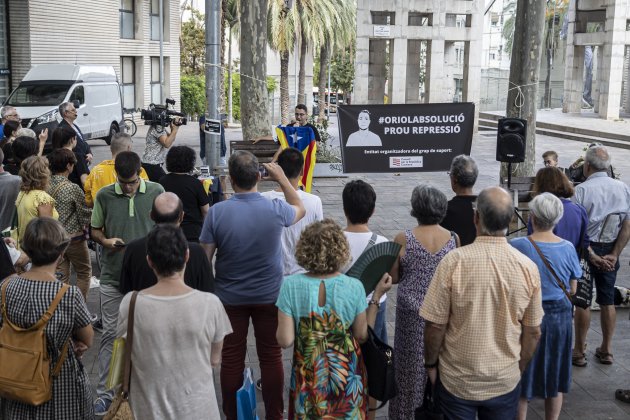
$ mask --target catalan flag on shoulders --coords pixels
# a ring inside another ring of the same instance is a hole
[[[297,149],[303,154],[304,160],[304,170],[300,184],[303,186],[306,192],[311,192],[313,172],[315,166],[317,145],[314,132],[312,128],[304,126],[276,126],[276,134],[282,148],[292,147]]]

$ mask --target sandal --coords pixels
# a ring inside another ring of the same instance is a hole
[[[588,363],[585,353],[575,354],[574,352],[572,355],[572,363],[574,366],[581,367],[586,367]]]
[[[630,403],[630,390],[618,389],[615,392],[615,397],[616,399],[625,403]]]
[[[599,347],[597,349],[596,347],[595,355],[599,362],[600,363],[606,365],[612,365],[613,363],[613,355],[610,353],[605,352],[601,351]]]

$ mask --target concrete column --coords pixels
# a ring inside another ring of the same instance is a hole
[[[593,47],[593,66],[594,70],[593,75],[593,85],[594,87],[592,96],[594,105],[593,110],[595,113],[599,113],[600,107],[600,103],[602,83],[602,78],[604,75],[602,67],[603,63],[603,46],[599,46],[597,47]]]
[[[352,102],[358,104],[365,104],[368,102],[369,80],[369,48],[370,42],[369,38],[361,37],[357,37],[356,44],[355,73]]]
[[[390,99],[390,103],[397,104],[404,104],[406,100],[407,59],[408,55],[407,51],[408,45],[406,39],[398,38],[399,39],[390,40],[390,51],[393,50],[393,55],[390,60],[390,70],[391,76],[389,79],[392,92]]]
[[[385,84],[387,75],[386,60],[386,47],[388,40],[378,39],[369,39],[369,58],[368,81],[368,87],[367,104],[382,104],[384,100],[385,88]]]
[[[462,91],[462,100],[466,102],[471,102],[479,104],[481,94],[480,93],[481,70],[482,60],[482,44],[483,22],[483,13],[472,14],[471,33],[470,41],[465,43],[464,54],[463,86]],[[476,117],[479,111],[479,106],[475,106]],[[477,122],[477,117],[474,121]]]
[[[447,102],[445,85],[444,84],[444,55],[445,41],[442,39],[433,39],[430,43],[427,53],[427,71],[425,77],[427,88],[427,98],[426,102],[433,103]]]
[[[408,40],[407,51],[406,82],[405,99],[406,103],[420,103],[419,90],[420,64],[420,53],[422,44],[422,40]]]
[[[564,113],[580,113],[582,101],[584,69],[584,47],[576,46],[569,44],[566,49],[566,53],[563,110]],[[573,25],[570,22],[569,27]]]
[[[625,79],[624,102],[624,110],[626,113],[630,112],[630,46],[626,46],[625,49]]]
[[[606,21],[605,25],[606,41],[603,47],[601,70],[598,74],[598,85],[600,86],[599,105],[599,114],[601,118],[613,120],[619,118],[621,94],[621,89],[623,74],[619,70],[623,68],[627,19],[625,14],[627,6],[627,0],[617,0],[613,4],[609,4],[606,10]]]

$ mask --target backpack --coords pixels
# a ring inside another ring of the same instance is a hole
[[[0,304],[3,320],[3,325],[0,329],[0,397],[36,406],[44,403],[52,398],[52,380],[59,375],[67,354],[70,338],[65,342],[58,361],[51,373],[51,365],[47,347],[45,328],[47,324],[59,303],[69,288],[68,284],[63,284],[45,313],[35,324],[28,328],[21,328],[12,323],[7,317],[6,302],[6,288],[11,280],[6,280],[1,288],[1,299]]]

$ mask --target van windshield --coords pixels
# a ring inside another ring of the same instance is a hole
[[[6,101],[5,105],[18,106],[53,106],[61,104],[65,98],[73,82],[22,82]]]

